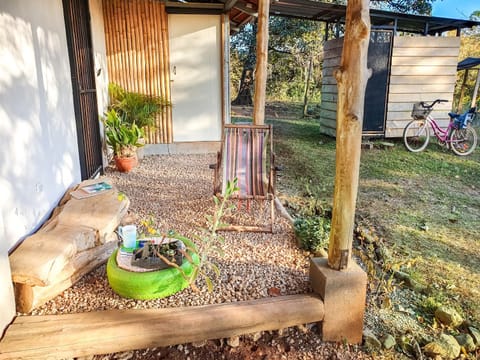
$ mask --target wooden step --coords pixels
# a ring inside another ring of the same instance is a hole
[[[0,360],[11,359],[58,359],[126,351],[137,349],[166,346],[220,338],[224,338],[262,331],[280,329],[296,325],[322,321],[324,317],[324,305],[321,299],[313,294],[302,294],[268,298],[257,300],[193,307],[139,310],[114,310],[74,314],[38,316],[20,316],[8,327],[4,337],[0,342]]]

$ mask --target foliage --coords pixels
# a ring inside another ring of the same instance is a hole
[[[312,217],[301,218],[297,218],[294,223],[294,227],[295,233],[300,242],[300,246],[304,249],[315,253],[327,247],[329,238],[331,224],[331,220],[322,216],[310,216]]]
[[[480,171],[480,152],[476,151],[468,157],[460,159],[441,147],[432,146],[421,154],[414,154],[406,151],[399,140],[388,139],[395,146],[362,151],[360,169],[360,179],[355,222],[368,228],[374,227],[381,238],[384,246],[391,254],[390,264],[406,264],[416,259],[408,271],[416,282],[427,285],[430,296],[446,305],[457,304],[472,322],[480,322],[480,295],[477,290],[480,286],[479,238],[480,198],[479,185]],[[335,167],[335,140],[319,135],[319,122],[285,119],[281,116],[273,121],[276,137],[276,160],[285,169],[277,187],[291,208],[311,197],[305,190],[305,183],[311,183],[311,191],[324,202],[331,204],[334,185]],[[390,276],[385,278],[384,289],[390,288]],[[374,257],[378,256],[377,249],[372,249],[370,255]],[[422,224],[428,224],[429,230],[422,229]]]
[[[105,127],[106,142],[113,149],[114,155],[121,158],[126,157],[132,157],[136,156],[136,148],[143,145],[138,142],[138,140],[141,135],[141,131],[135,123],[129,124],[123,122],[116,110],[112,109],[107,112],[103,118],[103,122]]]
[[[193,269],[190,275],[187,275],[180,266],[171,261],[162,254],[156,253],[165,263],[179,270],[183,277],[187,280],[194,291],[198,291],[196,284],[197,277],[202,277],[205,281],[209,292],[213,291],[213,287],[212,274],[219,278],[220,272],[216,264],[211,261],[211,257],[215,255],[223,256],[223,251],[221,247],[225,240],[217,232],[228,225],[221,222],[225,212],[231,209],[227,207],[227,201],[235,192],[239,190],[237,186],[237,179],[227,182],[225,193],[222,199],[215,196],[213,197],[215,205],[214,215],[206,215],[207,227],[199,229],[201,233],[200,235],[193,235],[193,240],[173,231],[169,232],[168,236],[181,241],[185,244],[186,250],[181,252],[192,265]],[[153,236],[160,234],[153,224],[153,218],[142,222],[146,234]]]
[[[436,0],[372,0],[373,6],[382,8],[383,9],[401,13],[420,14],[427,15],[431,15],[432,5]]]
[[[468,57],[480,57],[480,48],[478,45],[480,41],[480,27],[462,31],[461,44],[460,49],[459,60],[462,60]],[[477,71],[471,69],[466,80],[462,102],[460,105],[460,109],[462,112],[468,110],[471,104],[472,96],[477,76]],[[457,72],[457,79],[454,98],[456,99],[455,110],[458,108],[458,103],[466,70]],[[470,18],[477,21],[480,20],[480,11],[477,11],[472,14]],[[479,104],[480,98],[477,98],[477,105]]]
[[[270,99],[285,100],[303,100],[305,93],[306,81],[309,76],[313,78],[313,85],[307,89],[309,98],[319,99],[319,89],[321,73],[320,65],[321,57],[322,35],[325,24],[315,21],[285,18],[272,16],[269,20],[269,50],[268,54],[269,62],[267,86],[267,95]],[[256,25],[247,25],[237,34],[232,37],[231,46],[231,76],[233,87],[238,90],[240,84],[242,69],[249,68],[254,69],[256,58],[255,50],[256,40]],[[313,64],[313,75],[309,75],[309,67],[311,60]],[[232,93],[233,98],[236,94],[236,89]]]
[[[171,104],[165,99],[158,96],[142,94],[125,90],[120,86],[111,82],[109,85],[110,109],[115,109],[123,121],[131,125],[135,124],[141,129],[148,126],[153,128],[155,125],[156,116],[163,111],[167,107]]]

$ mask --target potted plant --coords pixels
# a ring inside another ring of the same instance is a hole
[[[137,165],[137,147],[142,146],[138,140],[141,135],[141,131],[136,124],[129,124],[124,122],[115,109],[110,109],[106,114],[103,120],[105,127],[106,143],[112,148],[117,169],[122,172],[128,172]]]
[[[128,124],[138,126],[141,132],[138,143],[145,144],[144,133],[144,129],[148,127],[155,128],[155,126],[157,115],[164,111],[170,105],[169,101],[159,96],[149,95],[128,91],[116,84],[110,82],[109,86],[110,108],[116,110],[121,119]],[[137,156],[139,159],[143,158],[143,148],[137,148]]]

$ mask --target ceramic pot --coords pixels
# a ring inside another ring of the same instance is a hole
[[[114,158],[117,169],[121,172],[130,172],[138,163],[137,157],[136,156],[132,157],[125,157],[121,158],[116,156]]]

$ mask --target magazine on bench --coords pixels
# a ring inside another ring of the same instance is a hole
[[[112,185],[106,182],[102,181],[103,182],[100,182],[84,186],[72,192],[71,194],[74,198],[78,199],[82,199],[98,195],[112,190]]]

